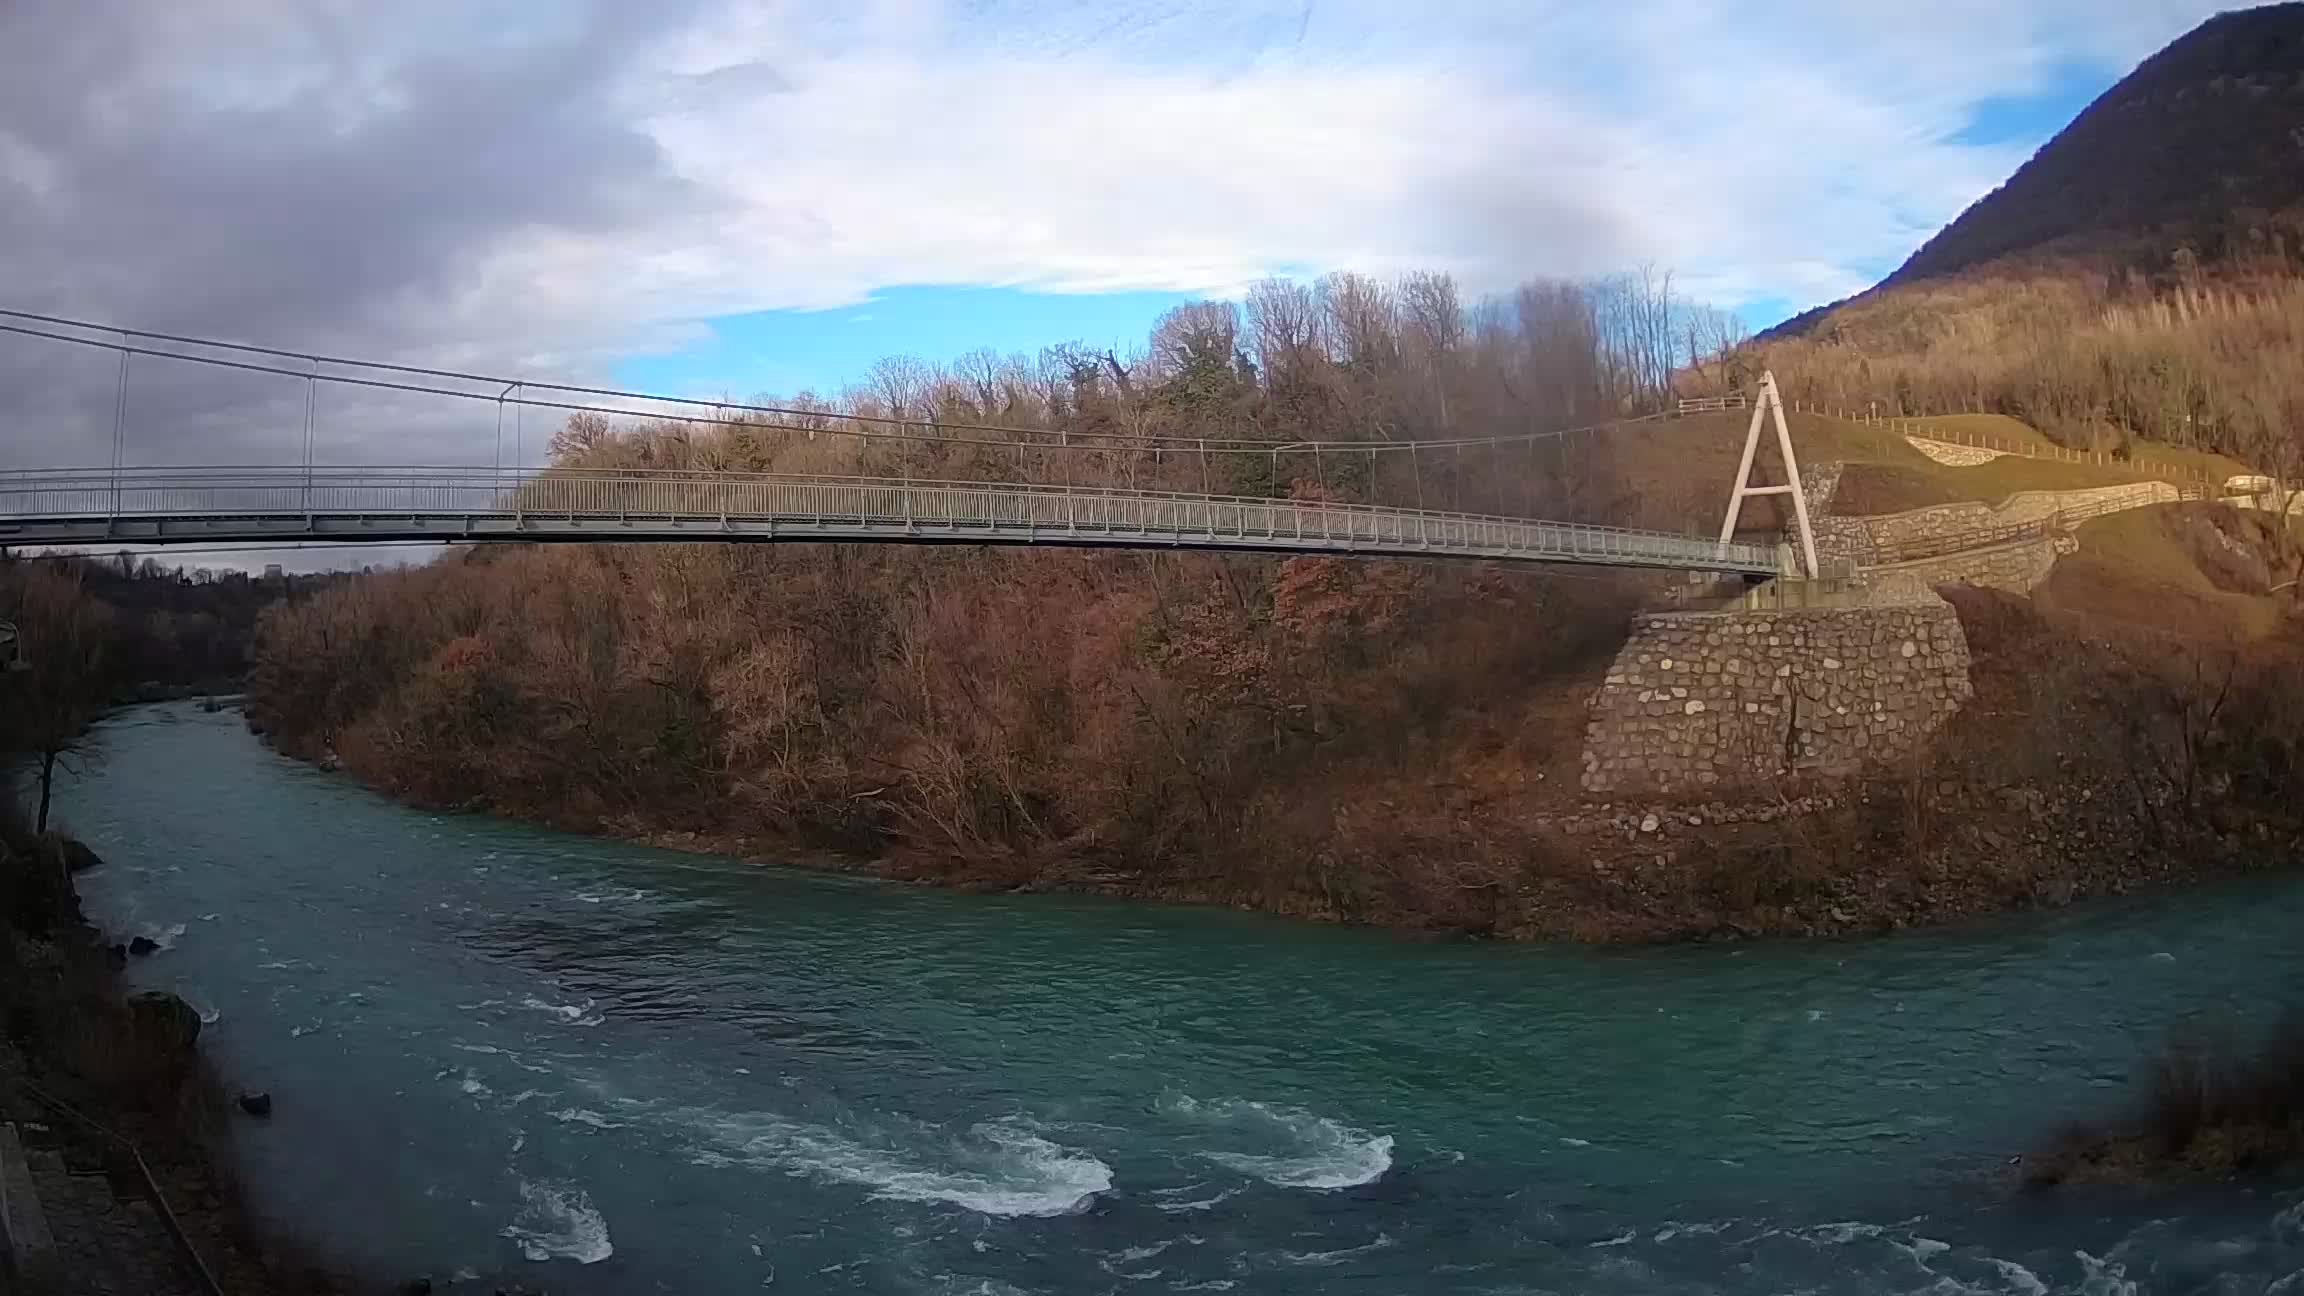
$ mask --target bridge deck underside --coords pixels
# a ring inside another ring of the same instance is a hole
[[[522,478],[462,470],[180,469],[0,474],[0,544],[151,544],[325,540],[815,541],[1022,544],[1457,557],[1772,575],[1778,564],[1770,547],[1590,525],[1349,504],[1029,485],[688,474],[644,475],[552,471]]]

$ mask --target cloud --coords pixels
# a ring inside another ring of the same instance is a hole
[[[1273,270],[1451,268],[1476,289],[1654,260],[1712,299],[1816,302],[1854,290],[2007,174],[2020,155],[1953,141],[1981,100],[2035,91],[2075,62],[2118,71],[2206,15],[2216,0],[1939,0],[1935,4],[1802,0],[1725,11],[1705,0],[1634,0],[1574,6],[1160,0],[1092,8],[1049,0],[899,0],[813,5],[727,0],[356,4],[345,0],[224,0],[158,7],[118,0],[21,0],[0,10],[0,48],[28,52],[0,82],[0,279],[7,302],[198,333],[449,364],[592,376],[632,349],[678,345],[715,313],[856,303],[883,286],[920,283],[1226,292]],[[139,454],[266,453],[301,433],[294,391],[162,374],[139,370]],[[30,344],[0,340],[0,381],[42,414],[0,457],[108,454],[109,390]],[[472,457],[485,412],[456,407],[354,424],[362,458]]]

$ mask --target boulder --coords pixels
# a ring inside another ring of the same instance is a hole
[[[141,957],[150,955],[157,952],[160,947],[155,941],[142,935],[137,935],[127,943],[126,949],[129,954]]]
[[[174,994],[145,990],[129,996],[126,1003],[130,1025],[139,1045],[160,1057],[174,1058],[189,1054],[195,1046],[201,1027],[200,1015],[192,1006]]]
[[[259,1118],[268,1116],[272,1112],[273,1101],[271,1095],[264,1091],[243,1091],[237,1097],[236,1101],[241,1110],[248,1115]]]
[[[57,849],[69,872],[76,874],[102,865],[104,861],[90,848],[78,840],[67,837],[58,837],[56,841]]]

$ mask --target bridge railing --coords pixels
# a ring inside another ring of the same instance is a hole
[[[525,473],[443,467],[194,467],[0,472],[0,525],[14,519],[113,521],[138,519],[345,518],[510,519],[518,529],[551,523],[780,523],[848,533],[1137,536],[1178,542],[1285,541],[1351,547],[1420,548],[1741,571],[1772,571],[1776,558],[1771,547],[1583,524],[1339,502],[1229,496],[1041,483],[995,483],[723,472],[547,469]]]

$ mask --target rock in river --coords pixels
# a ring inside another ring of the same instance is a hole
[[[201,1027],[200,1015],[190,1004],[173,994],[146,990],[132,995],[126,1001],[130,1023],[139,1043],[156,1055],[173,1058],[188,1054],[195,1046]]]

